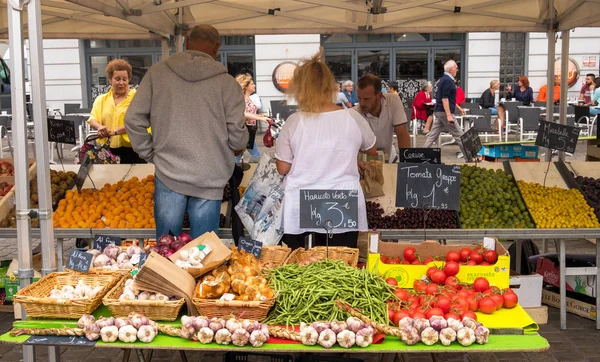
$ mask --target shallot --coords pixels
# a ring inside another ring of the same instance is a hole
[[[436,343],[438,343],[437,342],[439,338],[438,331],[431,327],[429,327],[424,329],[421,333],[421,339],[424,344],[430,346]]]
[[[215,336],[214,338],[216,343],[220,345],[227,345],[231,343],[232,339],[231,331],[230,333],[226,328],[219,329],[221,330],[216,331]]]
[[[350,330],[346,330],[341,332],[337,335],[337,341],[340,346],[344,348],[350,348],[354,345],[356,341],[356,337],[355,333]]]
[[[113,326],[106,326],[101,329],[100,332],[101,337],[103,342],[108,343],[110,343],[115,342],[118,338],[119,330],[116,326],[112,325]]]
[[[456,340],[456,332],[452,329],[448,327],[443,329],[439,332],[439,338],[441,342],[444,346],[448,346],[453,342]]]
[[[322,331],[321,331],[318,338],[318,344],[327,349],[331,348],[336,342],[337,334],[330,329],[326,329]]]
[[[475,342],[476,340],[475,332],[472,329],[465,327],[456,332],[457,337],[457,341],[462,345],[466,347],[467,346],[469,346]]]
[[[240,328],[239,328],[232,334],[231,339],[233,344],[241,347],[246,345],[249,341],[250,335],[247,330]]]

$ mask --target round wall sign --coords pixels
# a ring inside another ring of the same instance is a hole
[[[293,62],[286,61],[281,63],[275,67],[272,75],[272,79],[273,83],[277,90],[283,93],[287,91],[290,82],[293,77],[297,64]]]
[[[567,82],[569,87],[573,86],[578,83],[580,73],[580,69],[578,64],[573,58],[569,58],[568,71],[568,75]],[[560,57],[555,60],[555,74],[561,74],[561,59]]]

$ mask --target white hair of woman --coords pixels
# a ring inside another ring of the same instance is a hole
[[[343,83],[343,87],[349,86],[353,86],[354,84],[352,80],[348,80]]]
[[[422,84],[421,90],[425,91],[429,88],[431,87],[431,88],[433,87],[431,81],[427,81]]]
[[[457,67],[458,67],[456,62],[453,60],[448,60],[444,65],[444,70],[445,72],[449,72],[452,68]]]

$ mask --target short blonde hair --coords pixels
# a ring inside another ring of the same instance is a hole
[[[126,61],[122,59],[116,59],[111,61],[107,64],[107,66],[105,72],[109,81],[112,80],[115,71],[127,71],[129,81],[130,80],[132,79],[132,66]]]
[[[500,84],[501,83],[497,80],[493,80],[491,81],[490,82],[490,89],[491,89],[495,88],[495,86]]]
[[[336,91],[335,86],[335,79],[332,73],[328,67],[323,61],[323,47],[311,58],[302,62],[302,64],[295,69],[294,74],[287,91],[287,95],[295,99],[299,107],[299,109],[306,112],[317,113],[321,112],[325,106],[333,103],[334,95]]]
[[[246,92],[246,90],[252,81],[252,77],[250,74],[246,73],[244,74],[240,74],[236,76],[236,80],[240,85],[241,86],[244,93]]]

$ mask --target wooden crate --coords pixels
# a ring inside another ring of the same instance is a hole
[[[523,308],[538,325],[547,324],[548,322],[548,307],[546,306],[539,306],[541,307],[537,307]]]

